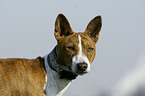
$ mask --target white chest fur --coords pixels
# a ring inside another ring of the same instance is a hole
[[[47,74],[47,79],[46,77],[47,81],[46,79],[47,82],[45,86],[45,90],[46,96],[62,96],[62,95],[69,86],[71,84],[71,80],[60,79],[57,73],[50,68],[47,62],[47,56],[44,57],[45,63],[45,67]]]

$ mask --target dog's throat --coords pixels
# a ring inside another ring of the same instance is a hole
[[[66,71],[58,64],[57,55],[57,47],[55,47],[48,55],[47,60],[48,64],[52,70],[56,71],[58,74],[60,79],[66,79],[71,80],[76,79],[76,78],[78,75],[74,73]]]

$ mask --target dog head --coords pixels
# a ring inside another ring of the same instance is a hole
[[[64,15],[63,14],[59,14],[56,19],[55,25],[55,29],[54,34],[57,41],[58,42],[57,47],[57,54],[58,64],[60,64],[66,70],[74,73],[80,75],[82,75],[89,72],[91,64],[95,57],[95,45],[97,42],[99,38],[99,33],[101,29],[102,23],[102,21],[101,16],[97,16],[89,22],[89,23],[86,28],[84,33],[78,32],[77,33],[73,32],[73,31],[68,21]]]

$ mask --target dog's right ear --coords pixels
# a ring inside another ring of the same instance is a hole
[[[73,34],[73,32],[68,21],[64,15],[63,14],[59,14],[56,19],[55,26],[55,31],[54,32],[55,38],[59,41],[62,37],[67,36],[71,34]]]

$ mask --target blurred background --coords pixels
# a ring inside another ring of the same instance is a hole
[[[94,18],[97,15],[101,15],[103,19],[103,26],[100,35],[100,39],[96,45],[97,49],[97,54],[95,59],[92,64],[91,68],[91,72],[84,76],[81,76],[77,79],[73,81],[71,85],[65,93],[64,96],[145,96],[144,89],[145,91],[145,0],[70,0],[72,1],[66,0],[0,0],[0,58],[35,58],[38,56],[43,56],[49,53],[53,49],[56,44],[56,41],[53,34],[54,30],[54,26],[55,20],[58,14],[63,13],[68,19],[72,27],[75,32],[84,32],[85,29],[90,20]]]

